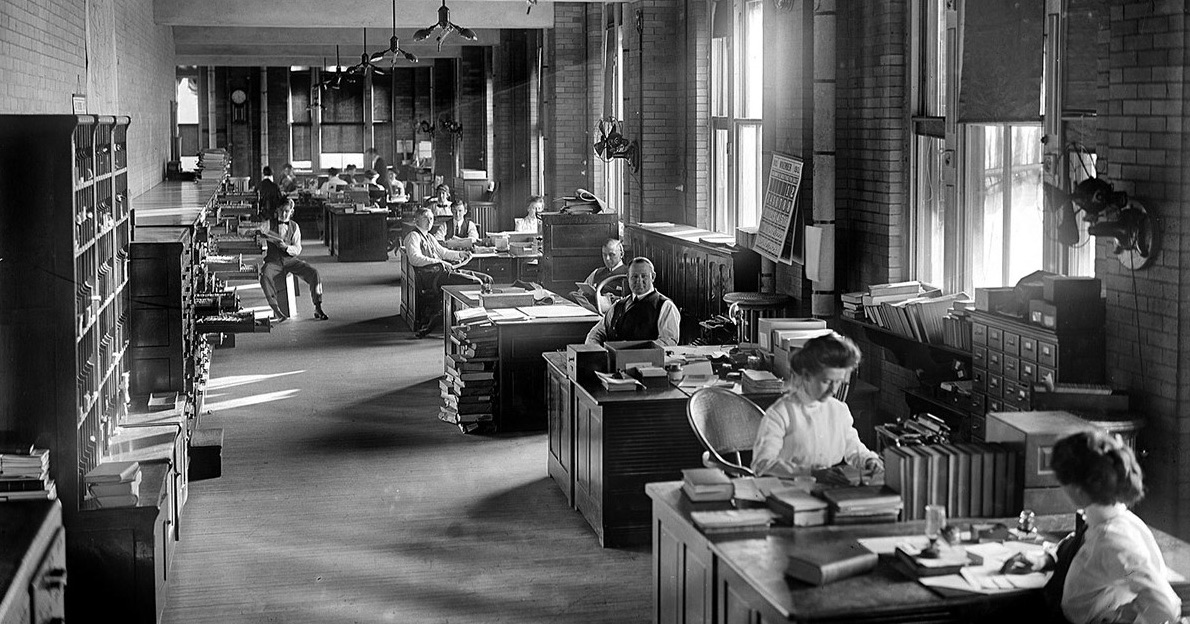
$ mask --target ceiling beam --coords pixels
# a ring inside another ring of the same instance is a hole
[[[270,0],[154,0],[154,21],[159,25],[182,26],[273,27],[388,28],[393,26],[393,3],[379,0],[356,2],[325,0],[286,0],[283,4]],[[554,19],[553,3],[541,2],[531,7],[526,0],[449,0],[447,4],[452,22],[463,27],[506,28],[552,28]],[[427,27],[437,22],[440,3],[433,0],[394,0],[398,28],[414,29]]]

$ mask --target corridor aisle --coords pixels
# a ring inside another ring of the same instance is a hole
[[[415,340],[399,318],[398,260],[381,263],[338,263],[318,244],[309,244],[304,256],[322,272],[328,321],[315,321],[304,283],[295,316],[266,334],[238,335],[236,348],[216,350],[202,426],[224,428],[223,477],[192,483],[170,576],[163,623],[172,624],[263,622],[336,624],[388,622],[414,623],[647,622],[651,616],[650,547],[628,550],[602,549],[579,513],[571,509],[547,474],[545,433],[468,436],[437,419],[438,377],[442,369],[442,337]],[[245,305],[264,305],[258,288],[243,292]]]

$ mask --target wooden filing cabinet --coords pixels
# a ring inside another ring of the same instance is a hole
[[[1102,383],[1104,379],[1104,360],[1105,338],[1102,329],[1061,333],[1012,318],[976,311],[972,313],[972,367],[973,395],[982,412],[1027,411],[1032,409],[1031,384],[1048,378],[1061,383]]]
[[[594,270],[603,266],[602,247],[607,238],[619,238],[619,226],[618,215],[614,213],[584,214],[542,213],[542,237],[541,282],[544,287],[558,293],[566,293],[575,289],[575,282],[583,281]],[[626,254],[625,262],[631,261],[630,250]]]
[[[0,505],[0,578],[0,624],[51,624],[65,621],[66,554],[60,502],[56,501],[33,501]]]
[[[548,450],[548,473],[562,491],[568,504],[573,508],[575,504],[574,497],[574,401],[572,383],[566,372],[565,353],[553,352],[542,354],[546,361],[547,391]]]

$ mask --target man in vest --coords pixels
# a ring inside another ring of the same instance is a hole
[[[266,251],[260,277],[260,283],[265,296],[278,322],[286,320],[288,316],[281,312],[277,300],[276,280],[288,273],[292,273],[302,279],[308,284],[314,308],[314,318],[320,320],[328,319],[322,308],[322,286],[319,273],[314,267],[297,257],[302,251],[300,227],[290,220],[295,206],[293,200],[287,198],[279,208],[276,217],[267,221],[261,229],[259,235],[266,240]]]
[[[441,224],[435,230],[434,237],[441,241],[456,241],[460,239],[469,239],[468,243],[473,243],[479,239],[478,229],[474,222],[467,216],[469,211],[465,201],[456,199],[450,207],[454,218]]]
[[[631,296],[625,297],[615,303],[587,335],[586,344],[602,345],[605,341],[654,340],[663,345],[677,345],[680,328],[680,314],[673,301],[654,290],[655,271],[652,263],[647,258],[637,257],[629,265],[627,275]]]
[[[626,276],[628,268],[623,262],[624,249],[620,239],[610,238],[604,242],[602,249],[602,257],[604,265],[592,271],[583,283],[590,287],[589,293],[585,287],[581,290],[570,293],[570,298],[581,305],[595,311],[599,311],[599,303],[595,299],[595,291],[604,280],[612,276],[621,275]],[[614,280],[606,286],[603,295],[605,299],[603,310],[624,295],[624,280]]]
[[[430,208],[418,208],[415,214],[415,228],[404,239],[404,250],[409,263],[414,269],[413,283],[418,296],[415,314],[420,326],[413,328],[418,338],[423,338],[428,334],[442,314],[441,286],[452,284],[475,284],[476,280],[454,271],[456,267],[466,263],[472,255],[466,251],[456,251],[447,249],[429,233],[434,222],[434,213]]]

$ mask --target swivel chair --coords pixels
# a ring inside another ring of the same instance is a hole
[[[596,287],[595,304],[600,314],[605,314],[610,306],[607,299],[603,296],[605,291],[614,283],[618,281],[627,282],[627,274],[610,275],[600,282]],[[621,284],[621,291],[623,288],[623,284]]]
[[[687,405],[688,420],[694,433],[705,449],[702,458],[703,466],[723,469],[730,477],[755,476],[750,467],[752,451],[764,413],[757,405],[747,398],[723,388],[711,387],[700,389],[692,395]]]

